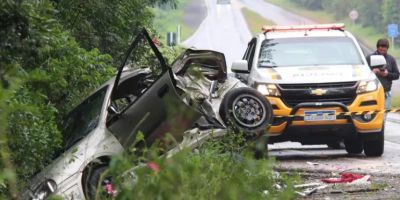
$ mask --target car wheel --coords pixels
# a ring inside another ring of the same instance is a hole
[[[371,157],[378,157],[382,155],[384,151],[384,129],[382,129],[382,131],[375,133],[376,135],[377,136],[373,138],[375,139],[365,140],[364,141],[364,152],[366,156]]]
[[[103,194],[103,191],[99,191],[98,193],[98,187],[100,183],[102,176],[103,173],[107,170],[108,166],[98,166],[94,167],[91,167],[89,170],[89,174],[86,179],[85,187],[85,194],[86,198],[92,200],[96,199],[97,195],[102,194]],[[102,182],[106,181],[107,182],[111,182],[111,178],[110,177],[106,177]]]
[[[358,154],[362,153],[363,149],[363,144],[361,139],[345,139],[344,142],[345,150],[350,154]]]
[[[219,112],[221,117],[225,124],[231,125],[234,131],[238,131],[247,134],[259,134],[265,131],[267,127],[271,123],[273,115],[272,112],[272,107],[268,100],[256,90],[252,88],[242,87],[244,88],[236,88],[228,92],[224,97],[221,103]]]

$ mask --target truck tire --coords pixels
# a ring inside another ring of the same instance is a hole
[[[267,127],[271,124],[273,116],[272,111],[272,107],[268,100],[256,90],[252,88],[243,87],[241,88],[236,88],[229,91],[224,97],[221,103],[219,112],[222,119],[227,126],[232,126],[233,130],[238,132],[242,132],[249,136],[254,136],[254,134],[258,135],[266,131]]]
[[[355,138],[357,139],[345,139],[344,142],[346,152],[350,154],[358,154],[362,153],[363,149],[363,144],[361,139],[359,138]]]
[[[376,138],[375,136],[374,139],[365,139],[364,142],[364,152],[367,157],[379,157],[383,154],[384,150],[384,127],[381,131],[373,134],[376,134]]]

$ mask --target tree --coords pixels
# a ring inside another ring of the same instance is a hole
[[[340,19],[347,18],[350,11],[356,8],[357,2],[358,1],[351,1],[333,0],[324,0],[323,3],[323,8],[329,12],[334,14],[336,18],[336,19]]]
[[[48,164],[60,148],[62,140],[58,125],[65,114],[93,90],[115,73],[111,55],[101,53],[97,48],[116,56],[116,61],[119,62],[118,56],[122,54],[131,37],[140,27],[145,25],[152,19],[152,15],[146,7],[157,4],[169,4],[173,6],[175,0],[112,0],[108,1],[52,0],[17,0],[13,1],[0,1],[0,134],[1,149],[0,160],[0,199],[5,194],[15,194],[17,189],[10,186],[23,187],[26,180],[33,174]],[[18,178],[19,184],[13,184],[17,179],[9,178],[12,170],[12,163],[16,167],[15,171]],[[8,188],[2,188],[5,184]],[[71,33],[78,38],[73,37]]]
[[[324,1],[318,0],[292,0],[296,3],[308,9],[313,10],[320,10],[324,7],[322,7],[322,2]]]
[[[400,5],[398,1],[396,0],[385,0],[383,6],[383,24],[387,25],[388,24],[395,23],[399,23],[400,21],[400,12],[399,14]]]
[[[357,9],[360,14],[359,19],[359,23],[364,26],[372,26],[378,29],[380,29],[384,28],[383,21],[383,16],[382,12],[383,0],[358,0],[357,7]]]
[[[89,50],[93,48],[98,48],[100,52],[112,55],[115,64],[119,64],[123,53],[121,50],[125,49],[134,35],[140,31],[142,27],[150,27],[153,16],[149,7],[158,4],[168,5],[172,7],[176,7],[176,0],[91,0],[87,1],[77,0],[57,0],[56,7],[58,11],[57,17],[64,26],[69,30],[76,39],[85,49]]]
[[[112,75],[114,70],[111,66],[111,56],[103,55],[96,49],[89,51],[82,49],[70,34],[54,19],[55,11],[51,3],[47,0],[20,0],[18,1],[0,1],[0,21],[0,77],[2,88],[7,88],[7,93],[2,93],[2,98],[0,103],[3,107],[1,109],[7,108],[7,112],[1,112],[1,120],[8,125],[2,127],[3,140],[10,148],[11,159],[15,165],[18,176],[22,182],[49,162],[61,143],[61,136],[57,124],[68,109],[78,102],[90,91]],[[16,76],[20,79],[20,84],[13,84]]]

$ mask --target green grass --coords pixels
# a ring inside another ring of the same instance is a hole
[[[400,96],[392,96],[392,100],[391,105],[392,108],[400,108]]]
[[[155,28],[161,35],[164,40],[161,42],[166,42],[164,41],[168,32],[177,32],[177,26],[180,25],[181,27],[181,41],[183,41],[193,34],[195,30],[192,29],[183,22],[184,13],[184,9],[192,0],[178,0],[178,4],[176,9],[167,8],[161,9],[163,8],[153,8],[153,12],[155,15],[154,24],[153,24]]]
[[[328,13],[321,11],[312,11],[305,9],[303,9],[296,4],[292,2],[289,0],[263,0],[265,1],[274,4],[283,8],[293,13],[303,16],[307,17],[319,23],[330,23],[334,21],[334,16]]]
[[[244,16],[250,31],[251,31],[252,34],[256,34],[261,32],[261,30],[262,26],[267,25],[273,25],[275,24],[271,21],[266,19],[257,13],[252,11],[249,9],[243,7],[241,10]]]

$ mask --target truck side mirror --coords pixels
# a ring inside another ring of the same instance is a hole
[[[237,60],[232,63],[231,71],[235,73],[249,73],[248,64],[247,60]]]
[[[386,59],[385,60],[384,56],[380,55],[371,55],[370,58],[370,66],[373,67],[378,67],[383,66],[387,64]]]

